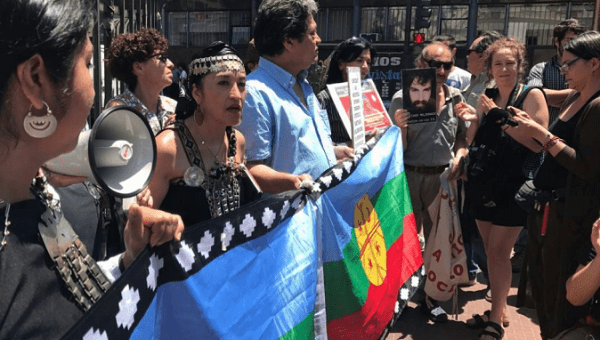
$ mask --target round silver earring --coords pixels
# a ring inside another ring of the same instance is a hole
[[[53,134],[56,129],[57,125],[57,121],[49,107],[47,103],[43,102],[46,107],[47,114],[43,116],[34,116],[31,112],[33,105],[30,106],[29,111],[25,118],[23,123],[26,133],[30,136],[34,138],[46,138]]]

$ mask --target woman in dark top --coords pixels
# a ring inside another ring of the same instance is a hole
[[[543,339],[550,338],[571,327],[588,311],[584,308],[574,306],[566,300],[565,282],[576,270],[580,256],[600,207],[600,98],[600,32],[590,31],[582,34],[565,45],[565,49],[561,59],[562,71],[572,92],[566,99],[560,111],[559,118],[548,130],[535,123],[524,113],[518,110],[515,119],[520,125],[511,129],[528,138],[536,140],[546,152],[545,159],[535,179],[535,184],[546,191],[552,191],[554,198],[531,214],[528,221],[529,237],[528,249],[531,261],[529,266],[532,270],[530,278]]]
[[[501,108],[517,106],[532,114],[537,124],[546,127],[548,120],[548,110],[544,95],[540,89],[528,88],[521,83],[526,61],[524,44],[512,38],[503,38],[495,42],[486,50],[485,65],[490,78],[495,80],[497,89],[482,94],[476,116],[472,123],[472,128],[479,128],[475,140],[475,144],[491,146],[495,151],[495,157],[480,158],[485,161],[477,167],[470,165],[468,175],[468,184],[467,195],[471,195],[474,205],[475,218],[482,237],[487,255],[492,299],[491,311],[467,321],[468,325],[474,327],[485,327],[479,336],[480,340],[502,339],[504,332],[501,325],[508,326],[508,319],[505,311],[511,279],[510,253],[518,235],[526,223],[527,215],[514,201],[514,196],[522,184],[535,173],[540,162],[539,146],[531,140],[523,146],[519,144],[517,135],[506,125],[501,128],[492,116]],[[472,147],[471,163],[476,164],[480,161]],[[456,114],[465,117],[462,111]],[[485,324],[476,320],[488,321]],[[482,138],[486,142],[479,144]]]
[[[157,136],[157,166],[149,188],[152,198],[152,205],[166,211],[180,213],[187,226],[231,212],[251,200],[257,198],[258,189],[253,187],[251,178],[245,167],[245,140],[242,134],[231,127],[241,124],[242,110],[246,94],[246,75],[243,63],[233,48],[223,42],[215,42],[190,63],[188,75],[190,92],[198,106],[191,116],[176,122],[174,127],[166,129]]]
[[[84,0],[1,0],[0,5],[0,65],[0,184],[0,324],[0,339],[59,339],[110,286],[108,272],[102,272],[94,261],[87,256],[72,228],[61,219],[61,211],[56,198],[42,176],[31,182],[45,162],[73,149],[93,104],[94,94],[93,81],[89,71],[93,50],[88,31],[93,21],[95,4]],[[129,218],[124,230],[126,251],[114,259],[127,267],[148,244],[155,245],[179,237],[183,231],[182,219],[170,214],[134,205],[129,208]]]
[[[347,81],[348,77],[346,70],[347,67],[360,67],[362,80],[369,74],[372,59],[375,58],[375,51],[370,42],[363,38],[353,37],[344,41],[337,46],[332,55],[328,69],[327,80],[327,84],[341,83]],[[345,143],[352,148],[352,141],[345,127],[339,112],[338,112],[327,88],[316,95],[321,105],[327,112],[331,128],[331,136],[334,143]]]

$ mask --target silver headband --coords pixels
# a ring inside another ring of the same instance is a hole
[[[232,54],[227,54],[229,55],[224,55],[208,57],[199,58],[192,61],[189,68],[190,72],[195,75],[204,75],[208,73],[217,72],[228,70],[236,72],[236,71],[245,70],[242,60],[236,55]]]

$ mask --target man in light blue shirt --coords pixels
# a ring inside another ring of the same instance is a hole
[[[255,29],[255,44],[260,56],[259,67],[248,76],[246,100],[243,111],[243,121],[239,128],[246,138],[248,168],[264,191],[274,193],[300,188],[303,181],[310,181],[320,175],[323,171],[336,164],[336,159],[351,156],[352,150],[346,147],[334,146],[330,136],[330,130],[326,111],[322,110],[312,89],[306,80],[307,70],[318,58],[318,45],[321,41],[317,33],[317,26],[313,16],[317,11],[317,6],[314,0],[264,0],[259,9]]]

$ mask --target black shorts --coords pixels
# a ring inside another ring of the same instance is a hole
[[[528,214],[516,204],[514,197],[504,197],[500,200],[493,202],[497,205],[495,207],[477,206],[473,206],[473,214],[476,220],[491,222],[493,225],[511,227],[526,227],[527,217]]]

